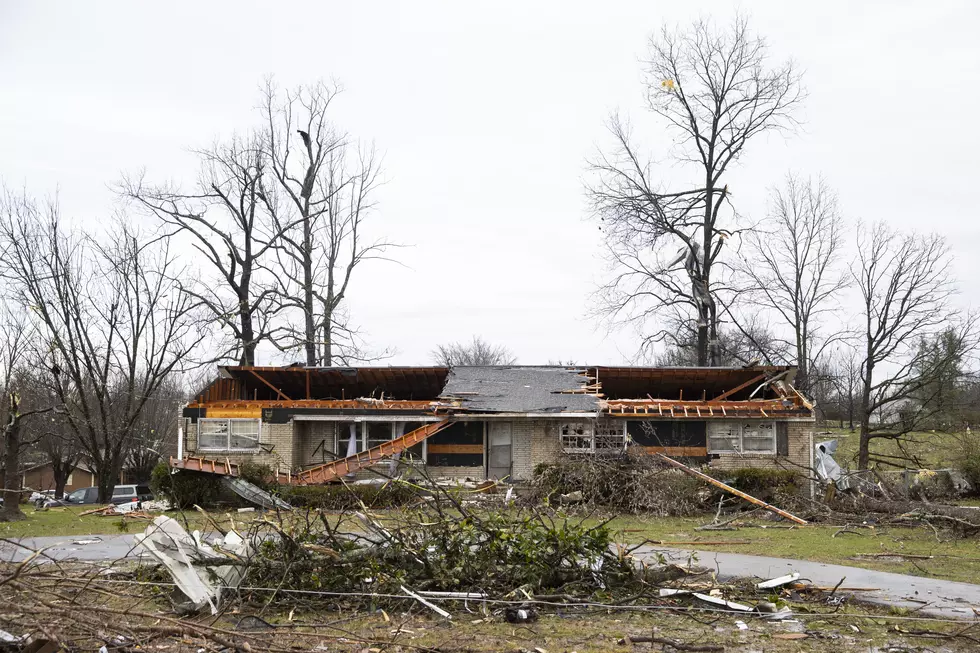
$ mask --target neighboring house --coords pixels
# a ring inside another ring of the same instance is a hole
[[[48,462],[27,468],[22,471],[22,487],[34,490],[43,491],[55,489],[55,482],[52,465]],[[83,464],[78,464],[68,476],[64,491],[68,493],[77,489],[97,485],[97,478],[93,472]]]
[[[787,466],[812,467],[814,407],[791,385],[794,367],[692,368],[521,366],[314,368],[228,366],[184,411],[176,467],[186,467],[180,460],[198,458],[194,468],[252,461],[293,473],[375,447],[430,423],[442,429],[401,453],[403,458],[425,461],[431,475],[452,477],[530,479],[536,464],[555,461],[564,454],[589,455],[635,446],[724,468]]]

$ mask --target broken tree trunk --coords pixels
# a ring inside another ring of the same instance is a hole
[[[689,475],[704,481],[734,495],[772,512],[786,519],[802,525],[808,525],[807,521],[791,514],[761,500],[745,493],[699,471],[693,469],[661,453],[654,454],[669,464]]]

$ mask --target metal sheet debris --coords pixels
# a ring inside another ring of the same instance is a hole
[[[203,542],[199,530],[189,535],[177,521],[167,516],[158,516],[143,534],[135,536],[136,545],[142,547],[163,564],[180,590],[190,601],[194,610],[199,610],[206,606],[210,607],[212,614],[217,614],[222,585],[234,587],[241,581],[241,569],[235,564],[237,559],[247,558],[251,548],[248,543],[232,530],[222,540],[221,547],[235,557],[227,556]]]
[[[790,574],[768,580],[757,584],[756,587],[759,589],[770,589],[796,581],[800,578],[800,574],[796,572]]]

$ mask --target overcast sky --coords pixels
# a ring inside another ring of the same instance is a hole
[[[604,123],[614,109],[628,115],[655,151],[662,143],[659,126],[643,109],[640,60],[654,29],[708,15],[728,22],[739,5],[723,2],[307,2],[44,2],[0,0],[0,178],[41,195],[59,191],[62,208],[77,220],[96,222],[116,209],[108,184],[144,166],[152,180],[192,181],[198,166],[188,151],[254,123],[260,81],[271,73],[284,87],[331,78],[346,87],[333,115],[340,126],[384,151],[386,178],[372,230],[409,246],[396,253],[403,266],[381,263],[361,269],[351,294],[351,311],[374,347],[396,347],[395,364],[428,363],[435,344],[479,335],[510,348],[524,364],[560,358],[593,363],[627,362],[637,351],[635,333],[610,333],[587,316],[590,293],[604,276],[598,228],[588,218],[583,188],[586,158],[607,141]],[[939,231],[952,241],[964,304],[979,303],[980,239],[975,204],[980,136],[974,124],[980,92],[980,2],[750,2],[751,25],[769,40],[775,60],[792,57],[802,69],[809,94],[799,134],[751,143],[730,183],[737,209],[750,217],[764,213],[766,190],[790,170],[827,177],[849,219],[886,220],[901,228]]]

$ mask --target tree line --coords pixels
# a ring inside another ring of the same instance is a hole
[[[324,82],[287,91],[266,80],[254,128],[193,152],[200,163],[196,181],[184,187],[144,171],[126,175],[114,186],[120,206],[111,219],[98,224],[78,224],[65,217],[56,200],[41,201],[24,191],[4,190],[0,202],[0,372],[6,500],[4,514],[16,519],[22,454],[52,464],[58,494],[72,470],[83,460],[97,476],[100,502],[108,499],[123,470],[145,481],[151,468],[176,443],[176,414],[187,393],[202,384],[217,360],[254,366],[260,345],[315,366],[346,365],[383,358],[389,352],[368,350],[345,302],[354,274],[365,262],[386,258],[394,243],[371,237],[364,227],[376,208],[376,192],[382,182],[381,158],[373,145],[357,141],[333,122],[330,111],[342,89]]]
[[[641,340],[640,355],[661,365],[793,364],[798,368],[795,385],[814,401],[821,416],[846,421],[860,432],[859,467],[865,470],[876,459],[869,444],[876,439],[904,440],[913,432],[935,428],[960,429],[975,418],[970,408],[980,396],[975,374],[975,356],[980,339],[972,315],[957,307],[950,249],[942,236],[899,231],[880,216],[872,222],[846,220],[836,193],[824,179],[793,172],[770,190],[768,213],[759,220],[739,212],[728,179],[751,145],[767,134],[792,134],[806,95],[801,72],[791,60],[774,62],[765,39],[752,32],[744,16],[725,26],[703,19],[684,29],[665,28],[650,39],[643,90],[646,105],[674,146],[658,160],[646,152],[625,118],[616,114],[608,122],[613,144],[592,158],[587,194],[603,235],[610,277],[594,294],[597,316],[614,324],[633,326]],[[916,464],[909,457],[882,461],[877,462]]]

